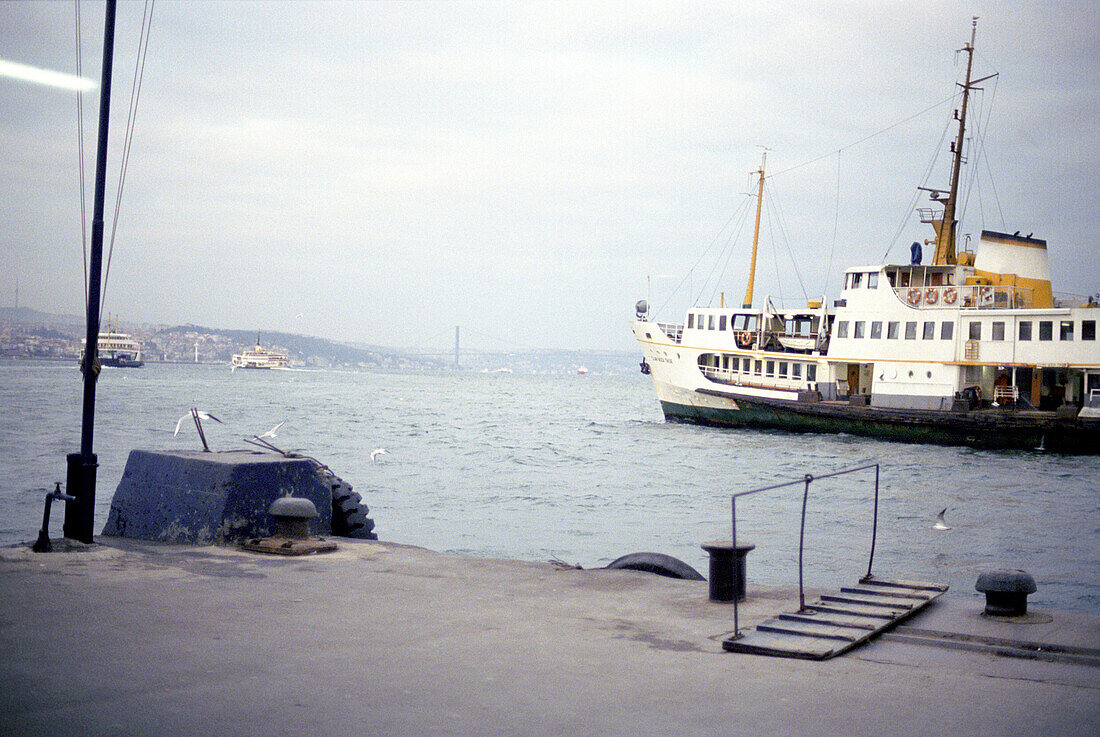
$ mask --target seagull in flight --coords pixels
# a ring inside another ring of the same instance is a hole
[[[945,521],[945,514],[947,510],[945,507],[938,515],[936,521],[933,526],[933,529],[938,530],[948,530],[953,529],[947,525]]]
[[[256,436],[257,439],[260,439],[268,437],[273,438],[277,437],[276,433],[283,424],[285,424],[285,421],[279,423],[270,430],[260,435]]]
[[[372,451],[370,455],[372,462],[377,463],[379,462],[378,457],[385,454],[390,454],[385,448],[379,448],[373,451]]]
[[[205,419],[214,421],[220,424],[225,424],[221,420],[212,415],[207,412],[200,410],[193,410],[179,418],[173,434],[174,436],[178,435],[184,420],[188,418],[197,416],[200,419]]]

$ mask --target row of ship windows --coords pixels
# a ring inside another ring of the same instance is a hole
[[[1096,340],[1096,320],[1081,320],[1080,340],[1091,341]],[[1058,334],[1061,341],[1074,341],[1074,320],[1058,321]],[[1054,333],[1054,321],[1038,321],[1038,341],[1052,341]],[[1033,321],[1019,321],[1018,340],[1030,342],[1033,338]],[[990,341],[1005,341],[1005,321],[995,321],[991,323]],[[950,340],[954,337],[954,321],[940,322],[939,339]],[[921,326],[921,337],[925,340],[933,340],[936,336],[936,322],[926,321]],[[971,321],[968,326],[970,340],[982,340],[983,322]],[[858,339],[866,337],[865,332],[866,321],[852,321],[851,338]],[[899,339],[900,322],[892,321],[886,323],[886,339]],[[917,340],[918,321],[905,322],[905,340]],[[871,321],[869,336],[872,339],[882,339],[883,321]],[[849,338],[849,321],[837,321],[837,338]]]
[[[687,329],[697,328],[701,330],[706,329],[723,331],[727,330],[727,315],[702,314],[688,313],[687,318]],[[728,316],[728,325],[731,330],[740,331],[746,330],[750,332],[756,332],[759,318],[755,315],[737,314]],[[805,321],[809,325],[808,317]]]
[[[719,363],[719,357],[711,356],[712,364],[707,364],[710,368],[722,370],[732,375],[740,374],[745,375],[776,377],[784,379],[801,380],[804,372],[806,381],[812,382],[816,380],[816,364],[807,363],[743,358],[739,359],[734,356],[722,356]]]

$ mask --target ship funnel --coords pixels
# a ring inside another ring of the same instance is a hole
[[[1046,241],[1016,234],[1006,234],[983,229],[975,256],[974,267],[976,277],[984,283],[1014,287],[1023,302],[1022,307],[1045,308],[1054,306],[1050,280],[1050,274]]]

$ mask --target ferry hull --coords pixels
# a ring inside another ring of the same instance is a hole
[[[871,407],[734,397],[721,392],[703,389],[698,394],[729,400],[724,405],[710,401],[681,403],[662,399],[661,407],[667,421],[729,427],[749,427],[797,432],[842,433],[904,442],[967,446],[988,449],[1044,450],[1063,453],[1082,454],[1100,454],[1100,421],[1046,416],[1034,417],[1029,414],[988,410],[967,412],[919,411],[901,412],[884,412]]]

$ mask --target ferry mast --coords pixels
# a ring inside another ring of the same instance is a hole
[[[957,263],[956,239],[957,220],[956,215],[959,181],[962,162],[969,94],[976,84],[997,75],[990,75],[978,80],[971,80],[973,55],[978,17],[973,17],[972,22],[972,32],[971,41],[960,50],[967,54],[967,65],[961,106],[956,115],[959,122],[958,134],[952,145],[953,163],[949,190],[947,199],[942,201],[944,208],[941,214],[927,211],[922,220],[927,223],[932,224],[936,232],[935,244],[936,248],[932,263],[936,265],[953,265]],[[932,200],[939,202],[939,191],[932,190]]]
[[[765,176],[764,172],[766,159],[766,149],[762,156],[762,163],[758,171],[759,179],[756,214],[754,231],[753,244],[747,289],[743,303],[743,308],[752,308],[755,271],[757,256],[757,250],[759,234],[764,181]]]

